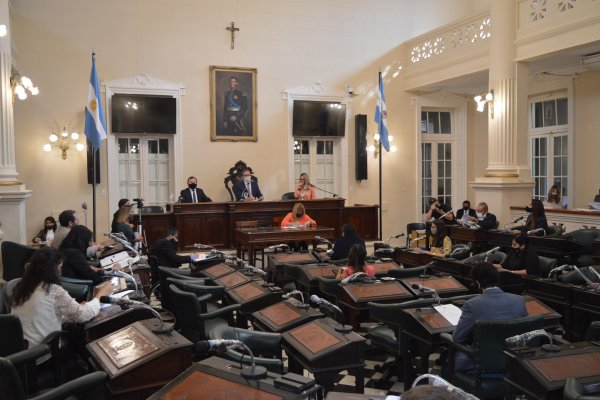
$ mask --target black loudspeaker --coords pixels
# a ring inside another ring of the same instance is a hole
[[[93,184],[93,166],[94,160],[93,153],[93,149],[90,142],[87,140],[87,176],[88,184]],[[100,163],[99,150],[95,150],[96,178],[96,184],[100,184]]]
[[[368,179],[367,162],[367,116],[363,114],[359,114],[355,116],[355,147],[356,169],[356,180],[360,181]]]

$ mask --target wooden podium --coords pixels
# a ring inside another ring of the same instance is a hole
[[[142,307],[133,307],[126,309],[122,309],[117,305],[111,305],[101,309],[98,315],[83,325],[84,332],[86,343],[107,335],[131,324],[137,321],[156,317],[148,308]]]
[[[518,350],[505,350],[507,372],[505,380],[508,384],[509,398],[518,393],[525,393],[529,398],[540,399],[562,399],[565,380],[569,377],[578,378],[583,384],[592,382],[596,383],[600,381],[600,348],[588,342],[560,345],[561,351],[557,352],[547,352],[540,348],[527,349],[522,352]]]
[[[302,368],[306,369],[314,374],[317,383],[321,384],[326,392],[330,391],[333,387],[335,377],[339,371],[348,370],[356,376],[356,391],[360,393],[364,392],[364,357],[366,341],[363,337],[354,332],[344,334],[336,331],[335,327],[339,325],[336,321],[326,318],[315,320],[286,332],[282,333],[283,342],[282,346],[289,357],[289,371],[302,374]]]
[[[242,314],[250,314],[280,301],[283,293],[281,288],[275,286],[267,287],[263,286],[260,282],[252,281],[234,288],[226,291],[226,294],[233,302],[241,305],[239,312]]]
[[[296,307],[302,302],[294,298],[290,298],[253,313],[253,325],[259,330],[264,331],[281,333],[289,330],[318,318],[323,318],[324,314],[313,308],[300,308]]]
[[[421,286],[433,289],[437,292],[439,296],[443,298],[457,296],[466,294],[470,291],[466,287],[459,282],[454,277],[448,276],[442,276],[442,277],[430,275],[426,277],[414,277],[401,280],[401,281],[409,290],[412,293],[417,297],[430,296],[428,292],[422,293],[417,289],[412,287],[413,283]]]
[[[253,275],[247,275],[241,272],[236,271],[220,277],[213,280],[216,284],[223,286],[227,290],[243,285],[249,282],[254,280],[259,279]]]
[[[411,268],[420,266],[425,265],[431,262],[434,258],[431,254],[419,253],[411,248],[395,248],[394,254],[393,258],[395,262],[402,264],[406,268]]]
[[[538,315],[542,315],[543,319],[543,327],[546,329],[556,328],[560,325],[561,315],[551,308],[549,307],[539,300],[533,297],[529,296],[522,296],[525,300],[528,313],[529,316]]]
[[[319,385],[314,385],[299,393],[295,393],[275,386],[275,381],[280,375],[269,372],[265,378],[258,380],[251,380],[241,377],[239,364],[217,357],[211,357],[191,366],[158,392],[151,396],[148,400],[174,400],[191,399],[214,400],[246,399],[261,400],[316,400],[321,389]]]
[[[191,351],[192,343],[175,331],[165,334],[155,334],[151,330],[160,326],[160,321],[156,319],[148,319],[143,321],[139,321],[90,343],[86,346],[91,356],[92,363],[97,370],[105,371],[108,375],[108,381],[107,385],[112,397],[119,399],[134,399],[145,398],[167,383],[184,370],[191,364]]]
[[[272,282],[276,284],[284,283],[290,279],[284,279],[282,267],[283,264],[295,264],[299,265],[314,264],[320,262],[319,258],[312,252],[304,253],[299,253],[290,252],[286,253],[275,253],[268,256],[268,272]]]
[[[199,271],[197,272],[201,275],[213,279],[219,278],[225,275],[227,275],[236,271],[236,269],[230,266],[229,266],[222,262]]]
[[[335,278],[341,267],[331,264],[323,265],[319,264],[313,265],[304,265],[302,268],[302,273],[296,283],[301,286],[301,290],[308,292],[311,294],[318,292],[318,277],[331,278]]]

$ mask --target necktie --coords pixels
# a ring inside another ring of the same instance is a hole
[[[192,201],[193,203],[197,202],[196,190],[192,190]]]
[[[250,197],[252,195],[251,190],[251,185],[252,184],[248,183],[246,184],[247,188],[248,197]]]

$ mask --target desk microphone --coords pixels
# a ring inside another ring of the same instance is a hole
[[[126,309],[132,306],[140,307],[145,308],[151,311],[154,315],[160,322],[160,326],[151,329],[152,332],[158,334],[166,334],[171,332],[173,328],[165,325],[162,316],[152,307],[142,302],[137,301],[133,300],[128,300],[120,298],[116,298],[108,296],[101,296],[99,300],[101,303],[108,304],[114,304],[119,305],[122,309]]]
[[[266,248],[269,250],[286,249],[289,249],[289,246],[286,244],[279,244],[275,245],[269,246]]]
[[[246,265],[245,268],[247,270],[253,273],[258,274],[265,276],[268,274],[264,271],[258,268],[254,267],[250,265]]]
[[[309,308],[310,306],[305,302],[304,293],[298,290],[291,290],[293,291],[287,293],[282,296],[283,299],[287,299],[291,298],[295,295],[299,294],[301,298],[302,303],[296,306],[298,308]]]
[[[516,223],[524,219],[525,219],[526,216],[524,215],[521,216],[516,218],[512,221],[512,223]]]
[[[419,384],[423,379],[429,379],[433,380],[432,386],[444,387],[450,392],[456,394],[459,399],[464,400],[479,400],[479,398],[459,388],[454,386],[442,378],[436,375],[430,374],[423,374],[416,378],[412,384],[411,388],[413,388]]]
[[[200,353],[206,353],[212,350],[219,352],[225,352],[229,348],[241,347],[247,352],[251,360],[251,366],[246,366],[241,369],[240,374],[243,377],[247,379],[261,379],[266,377],[267,371],[265,367],[255,365],[255,358],[250,348],[242,342],[238,340],[208,340],[197,342],[195,348]],[[241,361],[243,361],[244,354],[242,357]]]
[[[490,255],[492,255],[501,249],[501,246],[498,246],[491,249],[484,253],[486,257],[485,257],[484,261],[487,262]]]
[[[146,306],[146,304],[142,302],[138,301],[108,296],[101,296],[99,300],[101,303],[108,304],[113,304],[115,305],[129,307],[129,306],[140,305]]]
[[[448,215],[452,213],[452,210],[450,210],[444,213],[439,217],[435,220],[437,220],[441,219]]]
[[[333,246],[333,245],[329,240],[324,238],[320,236],[315,236],[314,239],[319,241],[323,243],[326,243]]]
[[[557,271],[571,271],[574,269],[571,265],[567,264],[565,264],[558,267],[553,268],[549,273],[547,277],[548,278],[550,278],[553,273]]]
[[[353,282],[357,280],[362,277],[370,277],[364,272],[357,272],[353,274],[343,279],[342,278],[341,284],[345,284]]]
[[[429,275],[427,273],[428,268],[434,266],[436,263],[436,261],[431,261],[431,262],[425,265],[423,271],[419,276],[419,278],[424,279],[428,279],[429,277]]]
[[[538,228],[533,230],[527,231],[527,235],[537,234],[539,232],[543,232],[544,236],[545,235],[545,231],[544,228]]]
[[[554,339],[552,335],[543,329],[540,329],[532,331],[516,335],[505,339],[505,345],[510,348],[521,347],[527,347],[529,341],[534,338],[539,337],[545,337],[549,339],[549,342],[551,345]]]
[[[228,346],[239,344],[243,344],[238,340],[214,339],[216,340],[210,340],[198,341],[195,345],[195,349],[198,353],[203,355],[208,353],[214,351],[218,353],[222,353],[226,351]]]
[[[345,316],[341,309],[337,306],[322,298],[314,294],[310,296],[310,301],[317,305],[321,305],[329,307],[335,310],[342,316],[345,318]],[[352,331],[352,327],[341,323],[334,328],[337,332],[344,333],[348,333]]]
[[[423,286],[417,283],[412,283],[411,288],[416,289],[420,292],[419,293],[425,294],[429,294],[433,295],[433,299],[436,300],[436,298],[439,305],[441,302],[441,297],[440,299],[439,295],[435,289]]]

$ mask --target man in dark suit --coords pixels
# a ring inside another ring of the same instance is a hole
[[[456,212],[456,219],[459,220],[463,219],[467,219],[467,217],[476,217],[476,212],[475,210],[470,208],[470,202],[469,200],[465,200],[464,202],[463,200],[463,207]]]
[[[209,202],[213,201],[207,196],[206,196],[202,189],[197,188],[197,180],[194,176],[190,176],[187,181],[188,187],[180,192],[179,201],[183,203]]]
[[[356,234],[354,225],[347,223],[342,228],[343,236],[335,240],[331,257],[332,260],[338,260],[347,258],[351,247],[355,244],[360,244],[365,248],[365,241],[360,237]]]
[[[462,308],[462,313],[453,335],[453,340],[458,343],[464,343],[468,344],[472,342],[472,338],[473,328],[476,321],[481,319],[490,320],[506,320],[524,317],[528,315],[525,302],[522,296],[504,292],[496,286],[498,279],[498,272],[496,268],[492,263],[486,262],[482,262],[473,266],[472,273],[472,277],[482,294],[465,302]],[[457,353],[455,359],[455,371],[465,371],[473,368],[472,360],[467,357],[464,353]]]
[[[233,186],[233,190],[237,201],[262,201],[264,198],[261,192],[256,179],[252,180],[252,173],[248,167],[242,171],[242,180],[238,182]]]
[[[178,268],[184,263],[189,263],[193,262],[197,259],[196,255],[184,256],[177,255],[176,250],[177,249],[178,233],[175,228],[170,227],[166,229],[164,236],[156,241],[150,250],[150,254],[156,257],[158,262],[158,266],[161,266],[173,268]]]
[[[476,223],[480,228],[485,229],[492,229],[496,228],[497,221],[495,215],[488,212],[488,205],[484,202],[479,202],[476,208],[476,217],[469,217],[470,221]]]

